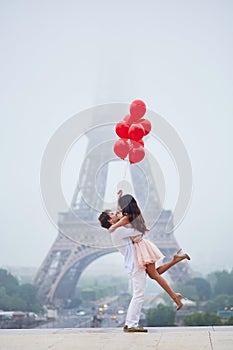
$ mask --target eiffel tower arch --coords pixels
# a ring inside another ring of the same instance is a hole
[[[100,227],[97,219],[100,211],[107,208],[104,203],[105,192],[110,162],[105,160],[117,158],[113,155],[112,142],[108,144],[99,142],[111,134],[114,141],[115,137],[113,125],[108,125],[89,131],[86,135],[88,139],[88,144],[77,185],[71,202],[69,211],[59,213],[58,220],[58,234],[44,261],[35,276],[34,283],[37,289],[39,298],[45,303],[53,303],[59,300],[67,300],[74,296],[75,288],[82,273],[89,264],[100,257],[118,251],[112,245],[110,236],[106,230]],[[165,256],[165,262],[169,260],[175,252],[179,250],[179,246],[174,236],[173,227],[172,212],[168,210],[163,210],[156,186],[158,173],[152,166],[149,152],[142,162],[144,172],[136,164],[129,167],[136,198],[142,210],[147,226],[151,229],[148,238],[158,246]],[[191,272],[186,260],[169,270],[169,276],[172,282],[183,282],[190,278]],[[96,192],[93,183],[96,179]],[[166,228],[169,223],[169,234]]]

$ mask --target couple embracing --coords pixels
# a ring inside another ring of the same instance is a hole
[[[177,263],[185,259],[191,260],[187,254],[178,255],[178,253],[174,255],[172,260],[156,268],[156,264],[160,259],[164,257],[160,250],[151,242],[143,237],[148,231],[143,217],[135,199],[131,194],[122,195],[122,191],[118,191],[118,204],[116,214],[110,210],[106,210],[101,213],[98,218],[101,226],[107,229],[111,234],[112,241],[114,245],[124,257],[124,265],[132,279],[133,295],[127,311],[125,325],[123,329],[126,332],[146,332],[148,330],[139,325],[139,321],[146,288],[146,275],[157,282],[169,295],[177,305],[177,310],[180,310],[183,305],[181,300],[183,296],[179,293],[175,293],[161,275]]]

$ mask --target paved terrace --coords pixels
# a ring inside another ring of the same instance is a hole
[[[93,350],[91,349],[100,350],[192,350],[233,350],[233,325],[226,327],[184,327],[148,328],[149,333],[125,333],[119,328],[87,328],[39,329],[23,329],[19,330],[11,329],[6,330],[0,329],[0,350]]]

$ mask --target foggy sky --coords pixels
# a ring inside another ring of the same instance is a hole
[[[46,214],[41,201],[39,178],[41,160],[48,141],[58,127],[69,118],[80,111],[101,103],[120,102],[128,103],[137,98],[143,99],[148,107],[164,117],[176,130],[182,139],[191,159],[194,185],[191,205],[183,222],[175,232],[179,245],[192,256],[192,269],[206,272],[224,268],[229,269],[233,266],[232,210],[233,204],[232,177],[232,94],[232,63],[233,59],[232,36],[232,1],[177,1],[103,1],[25,1],[8,1],[0,1],[0,18],[1,52],[0,59],[1,77],[0,84],[2,101],[0,105],[1,113],[1,209],[0,232],[0,265],[40,266],[56,237],[57,233]],[[63,187],[69,201],[75,188],[78,169],[82,161],[84,140],[80,140],[80,144],[73,148],[64,165]],[[174,167],[161,147],[151,145],[161,164],[167,183],[166,209],[172,208],[178,189],[178,182]],[[113,188],[109,183],[107,189]]]

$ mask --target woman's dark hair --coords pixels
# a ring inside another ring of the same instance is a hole
[[[144,233],[148,230],[145,224],[145,222],[137,203],[133,196],[129,194],[125,194],[127,195],[124,195],[118,199],[118,203],[122,211],[122,215],[127,216],[128,216],[129,220],[129,221],[134,229],[138,230],[139,232]]]

